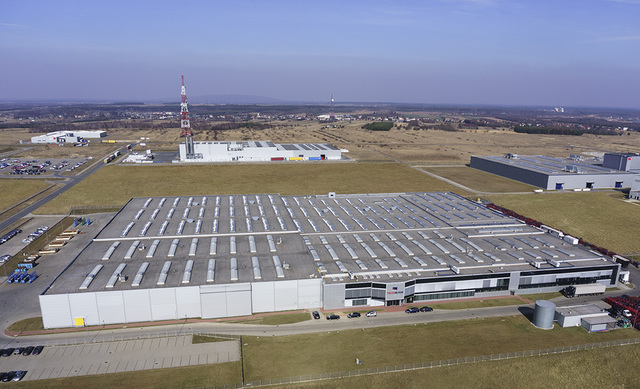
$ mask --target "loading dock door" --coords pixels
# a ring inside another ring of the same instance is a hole
[[[563,188],[563,183],[556,183],[555,188],[557,190],[562,190]]]

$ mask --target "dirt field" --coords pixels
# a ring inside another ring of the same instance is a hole
[[[264,129],[241,129],[217,131],[194,127],[194,141],[216,141],[269,140],[278,143],[302,143],[307,142],[328,143],[351,151],[346,155],[362,161],[389,161],[391,157],[407,163],[468,164],[471,155],[502,155],[507,153],[532,154],[542,154],[557,157],[565,157],[570,154],[616,152],[636,152],[640,147],[640,133],[629,133],[619,136],[600,136],[594,135],[572,136],[519,134],[509,130],[484,128],[451,132],[437,130],[407,129],[406,124],[401,124],[388,131],[372,131],[361,129],[367,121],[340,122],[334,123],[338,128],[329,128],[323,123],[307,121],[267,121],[274,128]],[[151,150],[176,150],[180,140],[180,130],[177,122],[175,128],[142,130],[117,128],[108,129],[108,139],[125,142],[144,141]],[[0,129],[0,144],[7,145],[17,144],[19,140],[28,141],[33,134],[23,129]],[[53,147],[46,153],[39,147],[33,152],[35,157],[46,155],[55,158],[49,153],[64,152]],[[66,153],[87,153],[83,150],[71,151],[64,147]],[[28,157],[30,152],[25,152],[23,157]]]

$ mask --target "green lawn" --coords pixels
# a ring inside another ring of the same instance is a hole
[[[594,244],[622,254],[640,252],[640,239],[638,239],[638,224],[640,220],[640,207],[636,205],[622,201],[624,196],[618,192],[584,192],[582,193],[551,193],[524,195],[496,195],[486,196],[494,203],[536,220]]]
[[[170,166],[106,166],[69,190],[39,209],[37,213],[46,214],[66,212],[71,206],[124,205],[131,197],[256,193],[278,193],[285,195],[325,194],[329,192],[345,193],[394,192],[432,191],[459,191],[454,187],[404,165],[396,163],[328,163],[324,164],[262,164]]]
[[[555,328],[551,330],[538,330],[523,316],[494,318],[400,326],[336,331],[309,334],[275,337],[255,337],[243,336],[244,371],[246,381],[271,378],[351,370],[357,368],[354,362],[356,357],[364,360],[367,367],[381,367],[400,364],[425,362],[451,358],[491,354],[589,343],[624,338],[638,338],[638,331],[631,329],[619,330],[603,333],[588,333],[582,328]]]
[[[483,192],[501,193],[512,192],[532,192],[536,187],[493,174],[469,167],[428,167],[419,169],[427,171],[465,186],[471,189]]]

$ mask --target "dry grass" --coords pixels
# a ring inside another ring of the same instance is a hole
[[[243,352],[245,363],[245,380],[253,380],[278,377],[284,377],[350,370],[357,368],[354,362],[356,357],[362,359],[368,368],[470,356],[549,348],[626,338],[638,337],[638,331],[631,329],[619,330],[603,333],[587,333],[583,328],[555,328],[551,330],[538,330],[523,316],[512,317],[433,323],[402,326],[335,331],[320,333],[274,337],[253,337],[243,336]]]
[[[432,173],[460,184],[477,191],[484,192],[502,193],[509,192],[530,192],[538,188],[533,186],[468,167],[428,167],[421,169]]]
[[[451,191],[457,188],[401,164],[393,163],[319,163],[315,164],[277,164],[213,165],[175,166],[106,166],[39,209],[38,213],[47,214],[65,212],[72,206],[113,205],[124,205],[131,197],[158,196],[231,194],[244,193],[278,193],[285,195],[323,194],[328,192],[347,193],[435,191]]]
[[[435,388],[575,388],[636,388],[640,379],[640,370],[632,367],[635,361],[640,360],[640,345],[630,345],[560,354],[505,360],[409,371],[401,373],[380,374],[276,387],[281,388],[333,388],[340,389],[363,388],[394,388],[421,389],[426,387]],[[367,368],[366,364],[360,368]],[[358,368],[354,365],[352,369]]]
[[[247,319],[228,321],[230,323],[255,324],[270,325],[276,325],[297,323],[299,322],[311,320],[311,314],[307,312],[299,312],[298,313],[263,315],[258,316]]]
[[[23,178],[25,179],[0,179],[0,191],[2,194],[0,197],[0,211],[1,211],[50,186],[51,185],[41,180],[29,179]]]
[[[83,376],[45,380],[22,381],[17,386],[21,388],[31,388],[35,389],[46,388],[55,388],[68,389],[134,387],[138,389],[153,388],[185,388],[204,387],[217,385],[232,384],[241,382],[241,373],[240,362],[231,362],[227,363],[192,366],[177,368],[170,368],[134,371],[131,372]]]
[[[637,239],[638,225],[640,218],[640,207],[622,200],[624,196],[619,192],[590,192],[588,193],[551,193],[524,195],[491,195],[486,197],[496,204],[559,229],[571,235],[622,254],[640,253],[640,240]]]
[[[42,317],[35,317],[33,318],[29,318],[16,322],[12,324],[7,327],[6,331],[12,332],[16,332],[18,333],[26,331],[36,331],[44,329]]]

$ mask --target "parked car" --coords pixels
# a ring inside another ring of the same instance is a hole
[[[325,319],[330,320],[336,320],[340,319],[340,316],[335,314],[331,314],[325,317],[327,318]]]
[[[349,318],[352,318],[361,317],[361,314],[358,312],[352,312],[354,313],[350,313],[346,316]]]
[[[24,350],[24,347],[19,347],[15,348],[15,349],[13,353],[13,355],[17,355],[21,354]]]
[[[1,264],[7,261],[11,258],[11,255],[3,255],[1,256],[0,257],[0,264]]]
[[[34,350],[34,346],[28,346],[23,350],[22,355],[26,356],[31,355]]]
[[[2,382],[7,382],[13,379],[16,373],[15,371],[10,371],[5,374],[6,375],[2,378]]]
[[[12,381],[17,381],[15,382],[22,380],[26,373],[26,371],[19,370],[21,371],[16,371],[14,376],[12,379]]]
[[[32,353],[32,355],[39,355],[42,351],[44,347],[45,346],[40,345],[35,347]]]
[[[412,307],[407,309],[406,308],[405,313],[416,313],[420,311],[419,308],[415,307]]]
[[[421,312],[429,312],[433,311],[433,308],[426,306],[422,307],[420,309]]]
[[[5,372],[0,372],[0,381],[3,381],[4,378],[7,373]]]
[[[377,316],[377,312],[375,311],[370,311],[366,313],[366,316],[369,317],[375,317]]]
[[[313,318],[316,319],[320,319],[320,315],[318,311],[313,311],[312,314]]]
[[[11,355],[14,351],[14,348],[8,348],[3,350],[2,351],[2,357],[7,357]]]
[[[624,309],[622,312],[622,316],[624,316],[626,318],[630,318],[632,316],[631,312],[627,309]]]

